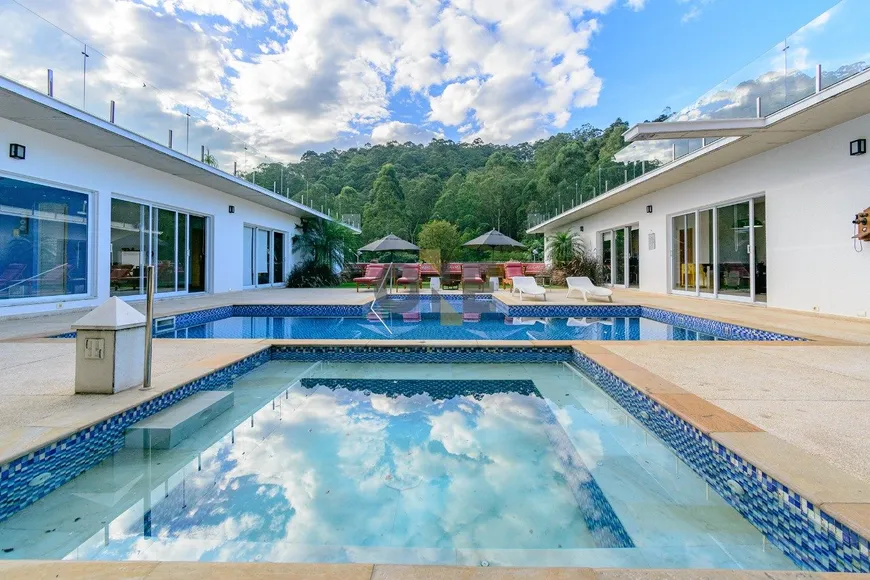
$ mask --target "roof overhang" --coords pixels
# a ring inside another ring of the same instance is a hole
[[[194,159],[78,109],[0,76],[0,117],[139,164],[186,180],[302,219],[317,218],[334,221],[330,216]],[[358,234],[358,229],[346,224],[342,224]]]
[[[720,139],[674,161],[553,217],[526,231],[531,234],[548,233],[571,224],[579,220],[657,191],[677,184],[847,122],[870,113],[870,69],[843,81],[763,119],[765,126],[753,130],[744,136],[730,136]]]
[[[630,142],[645,140],[674,139],[717,138],[749,135],[765,128],[766,118],[737,118],[729,119],[665,122],[646,122],[637,124],[623,134],[625,141]]]

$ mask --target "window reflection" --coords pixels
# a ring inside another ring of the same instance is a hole
[[[48,296],[88,294],[88,195],[34,183],[0,177],[0,300]]]

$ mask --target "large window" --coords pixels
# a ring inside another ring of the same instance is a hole
[[[749,200],[691,212],[673,217],[671,221],[672,290],[678,292],[760,301],[766,301],[766,264],[765,205],[764,196]]]
[[[110,284],[112,295],[142,295],[145,291],[145,265],[155,265],[156,293],[204,292],[206,272],[206,218],[172,210],[119,199],[112,199]]]
[[[50,296],[88,295],[89,290],[89,195],[9,178],[0,177],[0,301]]]

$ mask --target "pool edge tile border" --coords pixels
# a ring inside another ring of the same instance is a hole
[[[825,512],[825,504],[816,505],[806,499],[797,488],[788,486],[785,477],[774,478],[715,439],[717,433],[727,434],[727,430],[705,432],[671,407],[668,400],[649,393],[618,376],[616,372],[596,361],[579,346],[575,346],[573,362],[601,389],[646,428],[659,438],[703,479],[730,505],[758,529],[790,558],[817,571],[832,572],[870,572],[870,544],[866,536]],[[754,431],[733,431],[733,433],[767,434],[750,423]],[[744,496],[759,500],[756,505],[748,505]],[[788,533],[801,533],[796,541]],[[801,555],[814,556],[809,560]],[[773,517],[774,526],[767,518]]]

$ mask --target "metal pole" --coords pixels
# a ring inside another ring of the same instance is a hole
[[[201,145],[201,162],[205,163],[205,146],[203,145]]]
[[[145,362],[143,386],[142,389],[146,390],[151,388],[152,347],[153,325],[153,304],[155,288],[155,267],[149,264],[146,268],[146,302],[145,353]]]
[[[237,176],[238,172],[237,163],[237,161],[234,161],[234,166],[233,164],[234,169],[233,174],[235,176]]]
[[[168,133],[168,146],[171,150],[173,147],[173,131],[171,128]]]
[[[110,102],[110,120],[109,118],[110,123],[115,123],[115,101],[113,100],[111,101]]]
[[[816,68],[816,93],[820,93],[822,89],[822,65],[818,64]]]
[[[84,49],[81,53],[83,56],[83,109],[86,109],[86,90],[87,82],[86,84],[87,63],[87,59],[89,55],[87,51],[87,46],[85,43]]]
[[[47,92],[49,97],[53,97],[54,90],[53,73],[53,69],[48,69],[47,74]]]
[[[761,98],[759,95],[756,100],[756,114],[757,118],[761,118],[762,116]]]

